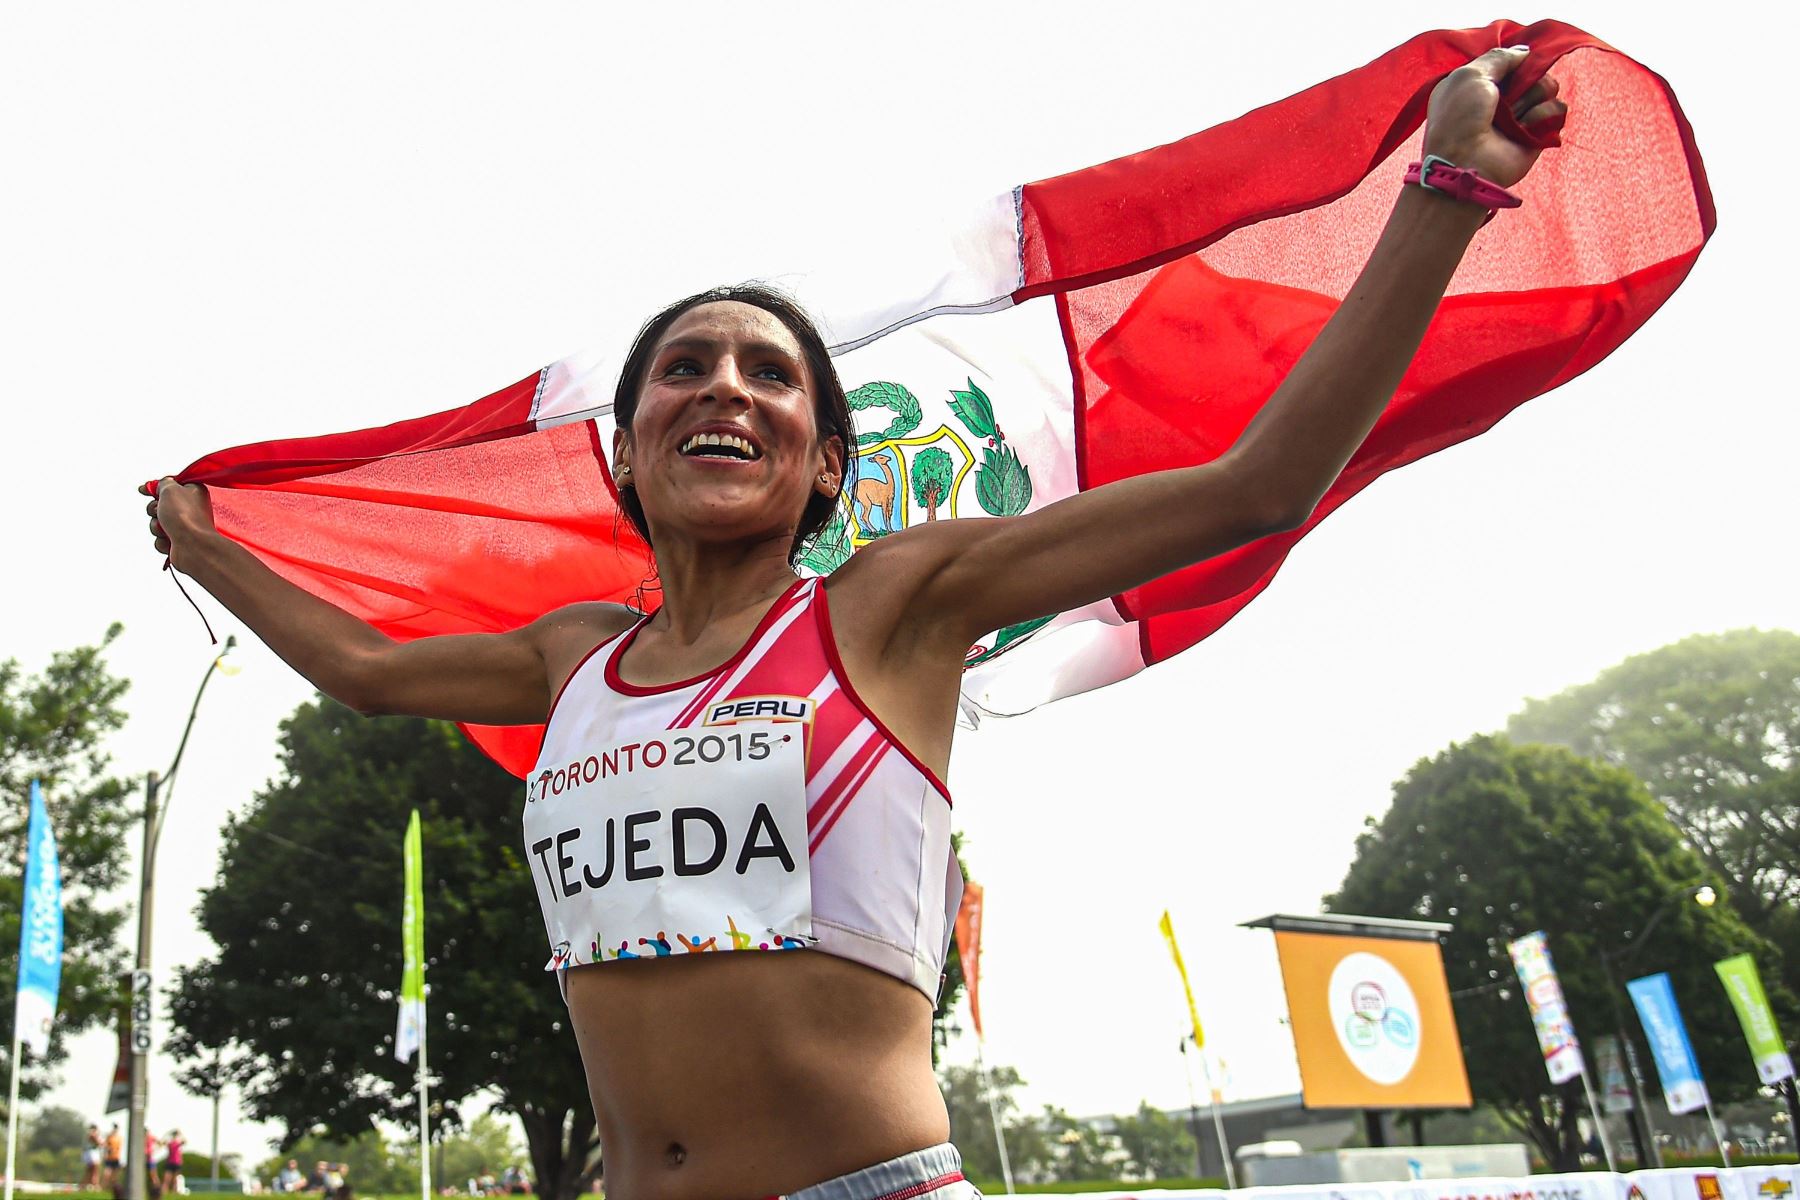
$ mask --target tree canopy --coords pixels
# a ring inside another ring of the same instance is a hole
[[[416,1138],[390,1142],[374,1129],[347,1140],[309,1135],[255,1167],[256,1177],[267,1185],[291,1158],[304,1175],[320,1160],[345,1164],[349,1181],[355,1192],[376,1195],[401,1195],[417,1191],[419,1179],[418,1146]],[[511,1121],[492,1112],[483,1112],[464,1128],[434,1135],[431,1148],[433,1185],[462,1192],[467,1181],[485,1174],[499,1175],[506,1167],[518,1164],[522,1157]]]
[[[1553,743],[1628,769],[1646,784],[1680,829],[1685,840],[1728,885],[1728,899],[1751,926],[1781,947],[1790,991],[1800,989],[1800,793],[1800,634],[1750,629],[1689,638],[1627,660],[1601,673],[1595,680],[1545,699],[1531,700],[1507,725],[1513,739]]]
[[[1501,737],[1476,737],[1419,763],[1395,785],[1392,807],[1358,838],[1356,856],[1340,889],[1323,902],[1331,912],[1448,921],[1456,926],[1444,939],[1445,966],[1475,1099],[1491,1104],[1553,1163],[1570,1170],[1578,1157],[1579,1084],[1551,1089],[1508,954],[1508,942],[1536,930],[1545,930],[1578,1034],[1589,1040],[1618,1026],[1644,1046],[1622,987],[1609,986],[1605,954],[1615,980],[1669,970],[1714,1098],[1746,1097],[1757,1088],[1755,1072],[1711,963],[1740,951],[1755,951],[1767,970],[1774,951],[1726,906],[1703,909],[1690,901],[1694,885],[1721,882],[1687,845],[1637,779],[1622,769],[1578,757],[1560,746],[1516,745]],[[1770,999],[1792,1014],[1792,1000],[1782,991]],[[1653,940],[1640,938],[1652,919],[1658,922]]]
[[[422,812],[431,1094],[445,1121],[458,1122],[462,1103],[484,1093],[521,1120],[541,1193],[566,1197],[584,1189],[597,1168],[594,1119],[566,1012],[545,962],[543,934],[516,827],[521,785],[447,723],[401,718],[367,719],[322,698],[300,708],[281,725],[281,772],[224,831],[218,877],[200,898],[198,922],[220,947],[216,956],[181,972],[172,996],[172,1053],[189,1064],[183,1082],[198,1092],[208,1088],[214,1051],[221,1053],[223,1077],[241,1087],[248,1116],[283,1123],[291,1146],[309,1132],[346,1144],[368,1133],[376,1119],[417,1128],[412,1067],[391,1057],[401,962],[402,837],[411,809]]]
[[[1019,1123],[1019,1107],[1013,1093],[1024,1083],[1015,1067],[999,1066],[989,1069],[986,1079],[976,1067],[956,1065],[940,1068],[939,1081],[949,1115],[951,1139],[962,1155],[965,1173],[977,1180],[998,1181],[1003,1177],[988,1100],[990,1088],[995,1108],[1008,1135],[1009,1152],[1017,1165],[1020,1148],[1013,1145],[1013,1127]]]
[[[27,1057],[20,1094],[33,1099],[51,1080],[51,1070],[65,1058],[64,1038],[112,1017],[121,999],[119,972],[124,964],[117,938],[126,914],[108,901],[110,892],[123,881],[128,835],[140,811],[133,808],[131,783],[113,774],[104,741],[126,723],[121,701],[129,685],[109,672],[103,654],[122,629],[115,623],[98,644],[54,653],[44,671],[26,675],[16,660],[0,661],[0,795],[7,800],[0,818],[0,852],[8,866],[0,881],[0,946],[18,946],[30,780],[41,781],[50,822],[55,832],[63,880],[64,954],[57,1017],[47,1061]],[[10,950],[0,958],[0,994],[11,996],[16,988],[17,958]],[[12,1005],[5,1006],[0,1063],[10,1070]]]
[[[1115,1123],[1115,1135],[1126,1157],[1126,1166],[1137,1178],[1162,1179],[1194,1176],[1198,1171],[1195,1139],[1187,1124],[1150,1105],[1147,1100],[1141,1102],[1136,1113],[1118,1118]]]

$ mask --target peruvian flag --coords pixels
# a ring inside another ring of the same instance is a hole
[[[1558,141],[1519,188],[1525,206],[1501,214],[1478,234],[1386,415],[1305,525],[1075,611],[993,633],[969,650],[964,713],[1012,714],[1126,677],[1203,640],[1267,587],[1297,540],[1382,473],[1484,431],[1516,407],[1594,366],[1639,327],[1682,282],[1716,223],[1693,135],[1665,81],[1613,48],[1568,25],[1497,23],[1482,29],[1426,33],[1348,74],[1170,145],[1020,187],[932,234],[874,230],[843,281],[810,278],[796,289],[828,335],[859,426],[842,511],[803,565],[824,574],[858,547],[923,521],[1015,515],[1130,475],[1209,462],[1228,448],[1338,306],[1377,240],[1408,162],[1418,159],[1427,97],[1442,76],[1493,46],[1528,44],[1533,52],[1508,89],[1515,97],[1553,68],[1572,111]],[[568,602],[654,596],[654,562],[619,510],[608,465],[616,368],[633,331],[620,329],[598,353],[563,359],[469,405],[375,429],[243,446],[202,457],[177,478],[211,485],[218,525],[288,579],[399,638],[512,629]],[[468,733],[499,761],[522,775],[536,757],[540,728],[471,728]]]

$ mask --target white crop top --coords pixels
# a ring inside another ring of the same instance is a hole
[[[523,813],[524,841],[551,947],[550,970],[637,957],[743,950],[815,948],[887,972],[935,998],[963,883],[950,843],[950,800],[943,784],[891,735],[850,687],[837,654],[822,580],[800,580],[779,598],[738,653],[715,671],[679,683],[644,688],[623,681],[617,665],[645,622],[598,646],[576,667],[553,704]]]

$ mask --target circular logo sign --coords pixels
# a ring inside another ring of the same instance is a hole
[[[1391,1085],[1403,1080],[1415,1066],[1419,1055],[1418,1002],[1403,976],[1391,963],[1375,954],[1360,951],[1349,954],[1336,965],[1328,984],[1327,1003],[1332,1022],[1347,1057],[1361,1073],[1378,1084]]]

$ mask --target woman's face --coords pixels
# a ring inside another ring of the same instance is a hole
[[[648,361],[631,427],[614,434],[615,477],[636,488],[656,544],[672,534],[710,543],[777,537],[785,553],[812,493],[835,495],[843,464],[843,444],[835,435],[821,443],[817,424],[814,382],[799,342],[776,316],[752,305],[729,301],[702,304],[680,315],[661,338]]]

